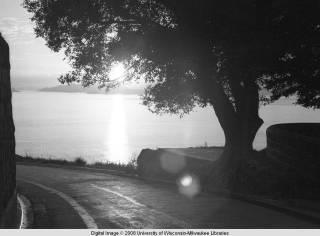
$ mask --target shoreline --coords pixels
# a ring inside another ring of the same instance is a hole
[[[135,158],[131,158],[127,164],[117,163],[112,162],[108,161],[102,162],[100,161],[92,163],[88,163],[84,158],[80,157],[76,157],[72,160],[61,159],[48,157],[34,157],[27,154],[23,155],[16,154],[16,159],[17,163],[22,162],[49,164],[72,166],[92,167],[96,168],[116,170],[126,170],[130,172],[137,172],[137,164],[138,154]],[[211,159],[211,156],[216,156],[217,151],[221,152],[221,150],[225,147],[221,146],[195,146],[197,147],[175,148],[159,148],[154,150],[162,150],[173,153],[179,155],[183,155],[197,159],[204,159],[206,160]]]
[[[27,156],[23,156],[16,154],[16,163],[19,164],[33,164],[48,165],[52,165],[66,167],[77,167],[92,168],[104,170],[120,171],[123,172],[130,174],[136,174],[136,161],[135,159],[131,160],[128,164],[115,163],[109,162],[97,162],[90,164],[87,163],[83,158],[79,157],[71,161],[69,160],[61,159],[43,158]]]

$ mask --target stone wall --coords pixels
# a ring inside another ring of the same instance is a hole
[[[168,149],[159,149],[155,150],[147,149],[143,149],[138,157],[138,172],[141,177],[148,179],[158,179],[163,181],[172,182],[177,182],[181,177],[186,176],[192,176],[196,178],[200,181],[206,180],[211,170],[213,161],[219,158],[223,151],[223,148],[195,148],[175,149],[166,148]]]
[[[285,165],[296,170],[300,174],[312,180],[320,182],[320,123],[293,123],[291,124],[279,124],[271,126],[267,129],[267,157],[271,158],[280,164]]]
[[[5,40],[4,40],[0,33],[0,228],[15,228],[16,204],[16,193],[15,195],[16,182],[15,149],[14,124],[12,114],[12,102],[11,104],[12,97],[10,79],[9,47]]]

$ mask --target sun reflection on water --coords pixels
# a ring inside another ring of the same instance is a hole
[[[108,132],[106,143],[107,148],[107,152],[106,157],[108,161],[118,163],[127,163],[129,159],[128,139],[127,128],[127,119],[124,107],[124,99],[122,95],[114,95],[112,99],[111,117],[109,123],[107,132]]]

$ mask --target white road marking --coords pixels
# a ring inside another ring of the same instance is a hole
[[[109,193],[113,194],[130,202],[137,206],[145,208],[150,211],[155,213],[156,215],[160,217],[161,216],[163,217],[173,224],[182,228],[190,228],[190,224],[188,224],[185,222],[169,215],[163,212],[153,209],[151,209],[145,205],[141,203],[140,203],[133,199],[118,192],[111,190],[107,188],[98,186],[94,184],[91,184],[92,187],[96,188]]]
[[[38,183],[32,181],[20,180],[31,184],[32,184],[45,190],[49,192],[53,193],[57,195],[63,199],[70,204],[82,219],[85,224],[86,224],[87,228],[97,229],[98,227],[94,220],[84,208],[75,200],[69,196],[57,190]]]
[[[21,199],[18,197],[18,201],[20,205],[21,214],[21,218],[19,228],[20,229],[27,228],[24,226],[25,216],[26,218],[25,213],[25,209],[24,209],[25,207],[22,203]]]
[[[17,199],[20,206],[21,212],[21,216],[19,229],[26,229],[32,226],[33,222],[33,214],[30,201],[24,196],[18,193],[17,194]]]
[[[21,218],[20,222],[19,229],[26,229],[27,227],[26,218],[27,220],[27,214],[26,214],[27,212],[26,207],[27,209],[26,203],[25,205],[20,195],[18,194],[17,193],[18,204],[19,202],[21,213]]]
[[[146,207],[145,205],[140,203],[129,197],[117,192],[113,191],[109,189],[97,186],[98,185],[91,184],[93,187],[103,190],[103,191],[111,193],[120,197],[127,200],[128,201],[138,206],[142,207]]]

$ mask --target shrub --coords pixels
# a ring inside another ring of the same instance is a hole
[[[87,163],[85,160],[80,157],[76,158],[74,162],[75,162],[75,164],[83,166],[85,166]]]

